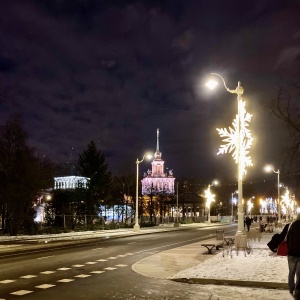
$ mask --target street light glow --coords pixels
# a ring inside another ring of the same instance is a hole
[[[218,85],[218,82],[212,79],[208,81],[205,85],[207,87],[212,90]]]
[[[148,152],[145,156],[146,159],[150,160],[153,156],[153,155],[149,153]]]
[[[266,172],[271,172],[275,169],[270,165],[266,165],[264,169],[265,169]]]

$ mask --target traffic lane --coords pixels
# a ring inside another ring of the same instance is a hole
[[[172,232],[168,234],[153,234],[145,236],[140,236],[109,240],[104,241],[90,245],[84,245],[76,247],[67,247],[64,249],[53,249],[45,253],[44,251],[24,254],[21,256],[3,259],[1,262],[0,281],[6,279],[8,276],[13,277],[19,277],[23,275],[24,271],[34,273],[38,273],[45,269],[61,267],[62,263],[70,265],[76,262],[81,264],[91,259],[97,258],[97,259],[109,256],[119,255],[120,248],[123,252],[140,251],[161,251],[173,247],[177,247],[182,244],[189,243],[199,240],[199,236],[197,232],[190,232],[185,232],[184,236],[181,231],[179,234]],[[209,235],[204,235],[204,237],[209,237]],[[98,257],[99,253],[103,257]]]
[[[90,273],[93,272],[87,266],[101,263],[101,270],[95,270],[96,274],[106,268],[110,268],[108,261],[128,256],[134,256],[134,260],[128,264],[132,264],[146,255],[152,254],[158,251],[172,247],[177,247],[181,244],[190,243],[199,240],[199,233],[192,230],[184,234],[175,234],[172,231],[169,235],[154,234],[147,236],[141,236],[133,238],[122,239],[108,241],[101,244],[108,244],[108,247],[92,248],[85,246],[80,251],[73,249],[66,254],[61,253],[61,248],[56,255],[52,255],[41,257],[36,257],[37,253],[33,254],[35,258],[27,260],[27,267],[18,265],[16,272],[10,275],[15,275],[15,279],[2,279],[0,283],[5,284],[9,288],[5,288],[5,293],[10,293],[9,286],[14,288],[17,292],[17,284],[23,290],[27,285],[46,289],[55,285],[47,281],[58,281],[62,280],[69,281],[73,281],[67,277],[76,278],[81,278],[89,277],[89,274],[78,274],[82,271]],[[123,254],[118,254],[122,247]],[[26,273],[21,274],[23,269],[26,269]],[[132,251],[124,254],[124,250]],[[41,259],[38,263],[34,259]],[[202,239],[207,236],[202,234]],[[153,247],[154,242],[157,246]],[[116,268],[111,266],[112,270]],[[15,268],[12,265],[11,269]],[[101,256],[99,259],[99,253]],[[109,256],[106,258],[103,256]]]
[[[42,272],[41,268],[49,268],[54,267],[58,268],[62,261],[67,264],[74,264],[74,258],[79,259],[82,264],[84,260],[93,259],[93,254],[100,252],[102,256],[113,255],[118,251],[117,247],[121,247],[124,251],[129,252],[138,249],[141,251],[152,249],[152,251],[158,250],[161,251],[168,249],[177,247],[186,244],[196,242],[204,238],[211,238],[215,233],[214,229],[195,229],[184,231],[173,231],[166,233],[156,233],[149,235],[140,235],[133,237],[125,237],[117,239],[113,239],[90,244],[80,245],[73,247],[67,246],[64,248],[54,248],[46,252],[42,251],[41,252],[37,251],[33,253],[28,253],[15,257],[7,257],[1,260],[0,281],[10,276],[18,277],[22,276],[23,270],[30,271],[33,273]],[[231,228],[225,228],[227,231]]]
[[[139,242],[143,241],[151,241],[154,239],[159,239],[158,235],[164,239],[166,235],[172,239],[175,237],[183,235],[186,236],[195,234],[201,238],[202,232],[208,232],[213,234],[218,230],[224,230],[227,235],[229,231],[231,232],[235,232],[236,224],[231,225],[217,226],[213,227],[189,228],[182,231],[167,231],[154,233],[142,235],[130,236],[127,237],[125,236],[109,238],[108,236],[106,240],[104,240],[101,238],[87,241],[83,241],[78,244],[65,244],[61,243],[60,245],[54,244],[50,248],[47,245],[47,248],[29,249],[24,248],[23,252],[9,253],[1,253],[0,258],[0,264],[5,263],[5,261],[16,262],[23,261],[29,255],[35,255],[40,256],[43,252],[45,256],[52,255],[53,252],[59,253],[63,253],[65,252],[69,253],[74,250],[75,251],[79,251],[76,249],[81,249],[100,246],[101,248],[102,245],[112,241],[116,243],[121,240],[125,238],[132,241],[134,243],[138,238]],[[154,234],[155,238],[151,238]]]
[[[23,300],[47,299],[51,300],[62,299],[146,299],[189,299],[186,297],[182,298],[183,294],[186,289],[189,289],[188,286],[183,284],[165,280],[157,280],[139,275],[132,271],[130,267],[120,267],[113,270],[105,270],[104,273],[92,275],[88,277],[77,278],[73,281],[67,282],[59,282],[49,281],[48,288],[40,289],[36,288],[32,290],[33,292],[22,297]],[[14,299],[18,296],[7,298],[8,299]]]

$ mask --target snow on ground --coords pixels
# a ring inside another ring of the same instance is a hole
[[[201,278],[220,279],[252,281],[287,283],[288,270],[287,259],[288,258],[279,256],[269,250],[267,245],[274,233],[266,233],[260,234],[258,233],[249,237],[249,245],[251,250],[249,254],[244,255],[244,251],[239,251],[237,254],[236,251],[232,251],[232,258],[230,252],[225,249],[223,258],[223,252],[221,251],[215,255],[196,266],[182,271],[173,276],[172,278]]]

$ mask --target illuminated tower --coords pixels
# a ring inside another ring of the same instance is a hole
[[[148,170],[147,172],[144,172],[144,177],[142,180],[142,195],[156,194],[160,194],[173,195],[174,193],[174,184],[175,178],[173,177],[173,173],[172,169],[167,172],[164,171],[164,162],[162,159],[162,154],[159,149],[159,129],[157,129],[157,142],[156,151],[154,155],[154,158],[152,162],[152,171]]]

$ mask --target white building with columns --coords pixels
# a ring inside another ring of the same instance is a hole
[[[86,177],[74,176],[65,176],[61,177],[54,177],[54,190],[59,189],[71,189],[80,188],[78,187],[86,188],[89,180],[90,179]]]

